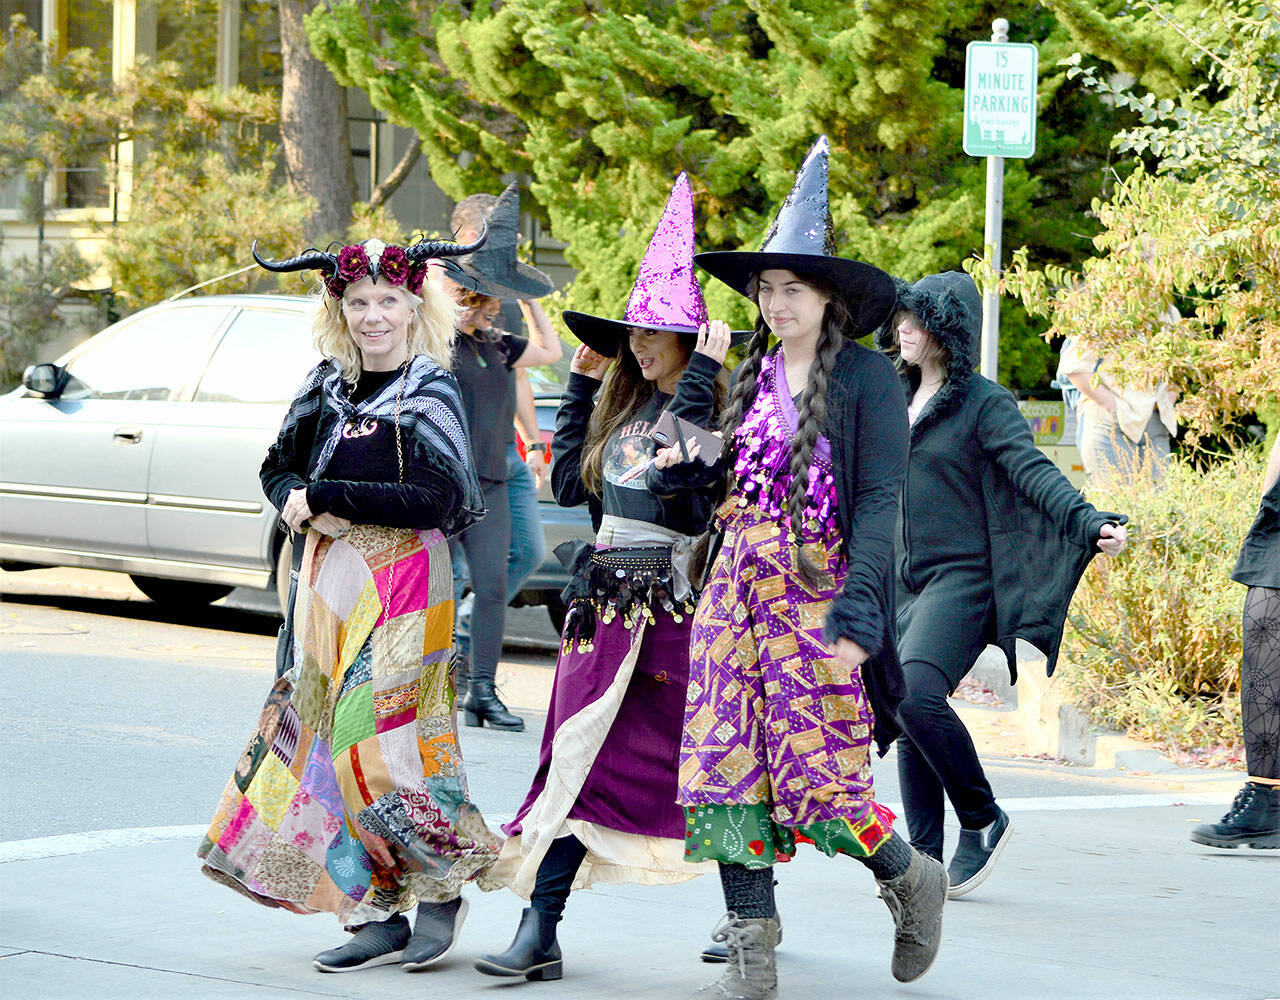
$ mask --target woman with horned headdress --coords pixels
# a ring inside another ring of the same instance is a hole
[[[276,682],[200,851],[204,873],[261,903],[302,913],[333,911],[355,935],[346,944],[315,956],[317,970],[341,972],[397,961],[410,971],[443,959],[466,912],[459,890],[494,862],[501,844],[470,800],[458,746],[449,673],[453,603],[448,537],[484,516],[455,378],[448,370],[457,308],[444,293],[424,284],[429,260],[448,265],[472,246],[426,241],[403,247],[370,240],[332,254],[315,251],[284,261],[256,260],[271,271],[319,269],[325,272],[315,324],[316,344],[324,357],[300,387],[261,468],[262,487],[290,530],[306,532],[294,610],[294,664]],[[404,910],[419,907],[412,935]]]

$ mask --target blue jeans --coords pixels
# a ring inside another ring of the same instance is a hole
[[[528,576],[543,563],[546,555],[545,541],[540,518],[535,480],[520,456],[514,441],[508,449],[508,478],[507,487],[511,526],[507,568],[507,598],[508,604],[521,589]],[[470,576],[465,553],[459,549],[453,563],[455,601],[459,601]],[[455,629],[455,644],[460,654],[471,655],[470,618],[469,614],[459,614]]]

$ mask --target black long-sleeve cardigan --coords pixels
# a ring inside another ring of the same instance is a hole
[[[823,432],[831,443],[840,525],[848,568],[841,588],[834,598],[823,630],[828,644],[842,637],[856,642],[869,656],[862,668],[862,678],[875,718],[873,737],[882,755],[900,732],[896,719],[897,708],[906,692],[894,634],[894,590],[892,576],[895,528],[908,451],[908,418],[898,376],[888,359],[851,341],[840,350],[828,381],[827,416]],[[699,462],[649,472],[654,492],[669,492],[700,474]],[[758,376],[743,365],[734,372],[735,379]],[[717,474],[725,475],[723,458]]]

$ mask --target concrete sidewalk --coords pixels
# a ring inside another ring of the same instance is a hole
[[[1280,996],[1280,955],[1275,947],[1280,915],[1280,856],[1253,851],[1217,852],[1186,841],[1187,809],[1166,808],[1015,810],[1016,834],[988,885],[946,907],[944,947],[933,970],[915,985],[899,985],[889,976],[892,924],[868,874],[853,862],[807,852],[779,870],[779,902],[787,930],[779,961],[783,996],[793,998],[855,997],[1228,1000]],[[509,986],[471,970],[475,955],[507,946],[523,903],[510,894],[467,892],[473,908],[454,954],[438,969],[408,976],[394,966],[329,976],[313,971],[309,956],[343,939],[329,916],[306,918],[259,907],[198,875],[195,836],[167,842],[0,864],[4,903],[0,926],[0,995],[18,1000],[169,998],[220,1000],[224,998],[490,996]],[[679,998],[719,974],[696,957],[721,908],[717,881],[704,878],[670,888],[617,887],[575,894],[561,932],[566,974],[560,983],[518,985],[522,995],[563,998]]]

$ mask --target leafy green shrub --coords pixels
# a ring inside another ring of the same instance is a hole
[[[1245,588],[1228,579],[1237,554],[1258,507],[1264,460],[1258,451],[1244,451],[1201,468],[1184,458],[1173,458],[1161,485],[1143,476],[1090,488],[1090,500],[1099,507],[1129,514],[1129,545],[1118,559],[1095,558],[1076,592],[1064,641],[1065,681],[1078,705],[1090,712],[1093,719],[1147,740],[1218,763],[1238,759],[1241,740],[1239,690],[1241,652],[1241,617]]]

